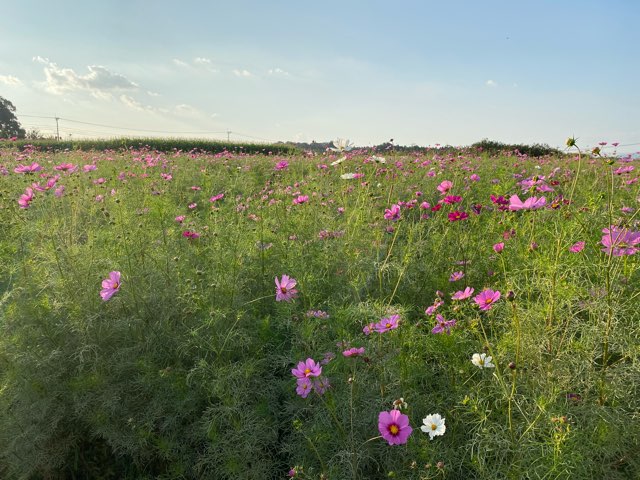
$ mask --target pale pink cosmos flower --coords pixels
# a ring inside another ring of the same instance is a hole
[[[297,205],[302,204],[308,202],[309,198],[307,195],[299,195],[293,200],[293,204]]]
[[[460,271],[456,272],[453,272],[450,277],[449,280],[450,282],[454,282],[460,280],[465,276],[464,272]]]
[[[363,355],[365,350],[364,347],[356,348],[357,347],[352,347],[342,352],[343,356],[348,357],[354,357]]]
[[[453,183],[450,181],[446,180],[442,182],[437,186],[437,190],[443,195],[446,195],[449,190],[453,187]]]
[[[493,249],[496,253],[500,253],[503,251],[504,247],[504,242],[501,242],[493,245]]]
[[[531,197],[522,202],[518,196],[519,195],[512,195],[509,200],[509,210],[513,211],[524,210],[533,210],[541,208],[546,204],[546,198],[544,197],[536,198],[538,197]]]
[[[109,273],[109,278],[102,280],[102,290],[100,291],[100,295],[103,301],[107,301],[116,293],[120,290],[121,284],[121,273],[118,271],[113,271]]]
[[[500,299],[501,295],[500,291],[494,291],[490,289],[485,289],[478,295],[473,299],[480,308],[480,310],[486,311],[492,308],[494,303]]]
[[[280,280],[276,277],[275,279],[276,289],[276,301],[284,301],[289,302],[293,300],[297,296],[298,292],[295,288],[297,281],[285,274],[283,274]]]
[[[452,300],[463,300],[469,298],[474,292],[474,288],[470,287],[466,287],[463,291],[459,291],[455,292],[452,296]]]

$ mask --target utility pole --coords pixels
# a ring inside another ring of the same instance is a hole
[[[56,116],[55,118],[56,124],[56,131],[57,133],[56,138],[58,142],[60,140],[59,127],[59,122],[60,118]]]
[[[227,142],[230,142],[230,135],[232,132],[228,130],[227,131]]]

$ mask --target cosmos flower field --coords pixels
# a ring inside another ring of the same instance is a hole
[[[285,156],[138,150],[58,153],[0,148],[0,477],[11,479],[193,479],[433,479],[561,479],[565,478],[630,479],[640,478],[640,234],[638,160],[580,152],[574,144],[564,156],[532,158],[514,152],[493,158],[478,150],[420,150],[409,154],[350,150],[347,142],[336,142],[336,151]]]

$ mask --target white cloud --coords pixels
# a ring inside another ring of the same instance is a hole
[[[22,85],[22,81],[16,77],[11,75],[0,75],[0,84],[3,84],[9,86],[20,86]]]
[[[148,91],[147,90],[146,94],[152,97],[157,97],[161,96],[161,94],[156,92]]]
[[[212,61],[210,59],[202,57],[197,57],[194,59],[194,63],[196,64],[203,65],[211,65],[212,63]]]
[[[154,112],[155,110],[152,106],[144,105],[133,98],[127,95],[122,94],[119,98],[122,103],[129,108],[133,110],[144,112]]]
[[[253,76],[252,73],[245,69],[240,70],[238,69],[234,69],[233,72],[236,76],[241,77],[247,78]]]
[[[91,65],[87,67],[88,73],[83,75],[78,74],[72,68],[62,68],[45,58],[37,56],[33,60],[45,65],[44,70],[46,79],[43,84],[46,91],[57,95],[61,95],[67,92],[87,92],[96,98],[111,99],[114,92],[135,91],[139,89],[138,85],[120,74],[112,72],[103,66],[97,65]]]
[[[493,80],[490,79],[485,82],[485,84],[486,86],[491,87],[497,87],[497,83]]]
[[[289,72],[282,70],[284,69],[278,68],[276,66],[276,68],[268,70],[268,74],[271,75],[278,76],[276,75],[283,76],[288,76],[290,75]]]
[[[179,59],[174,58],[173,60],[172,58],[172,62],[176,65],[181,67],[185,67],[189,66],[188,63],[183,61]]]
[[[192,117],[195,116],[199,116],[201,113],[197,108],[187,104],[177,104],[173,110],[175,114],[183,116],[188,116]]]

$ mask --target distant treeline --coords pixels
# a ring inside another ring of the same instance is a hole
[[[180,151],[184,152],[195,151],[215,154],[225,152],[256,154],[293,155],[300,152],[294,145],[284,143],[272,144],[240,143],[198,139],[168,138],[117,138],[112,139],[61,140],[49,139],[26,140],[22,139],[14,141],[0,141],[0,146],[17,148],[22,150],[28,145],[32,145],[39,150],[52,151],[77,150],[84,151],[94,150],[99,151],[112,150],[145,149],[163,152]]]
[[[471,147],[473,149],[480,150],[491,155],[498,155],[510,152],[519,152],[520,154],[532,157],[539,157],[549,155],[562,155],[563,152],[546,144],[535,144],[531,145],[521,144],[507,144],[500,142],[483,139],[482,141],[474,143]]]

